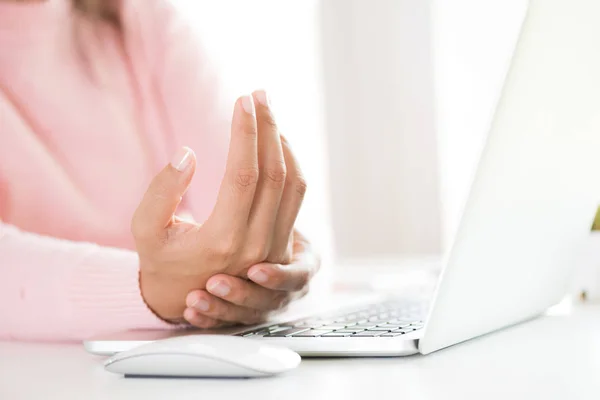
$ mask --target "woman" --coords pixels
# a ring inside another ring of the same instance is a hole
[[[233,123],[223,107],[214,72],[187,28],[165,0],[0,0],[0,339],[41,340],[75,340],[101,332],[141,328],[171,328],[185,322],[204,329],[226,324],[259,322],[306,292],[307,284],[320,265],[304,238],[292,229],[306,189],[299,168],[285,140],[278,133],[265,91],[239,98],[234,107]]]

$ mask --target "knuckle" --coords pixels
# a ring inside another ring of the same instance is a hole
[[[231,236],[221,238],[213,244],[212,248],[215,255],[222,259],[228,259],[233,257],[237,254],[238,244],[238,240],[235,235],[229,235]]]
[[[265,169],[264,174],[264,178],[268,183],[271,187],[278,188],[283,188],[285,184],[286,178],[287,173],[285,164],[283,161],[279,161],[274,165],[270,167]]]
[[[262,262],[266,260],[268,255],[268,250],[266,244],[260,243],[261,244],[256,244],[248,246],[248,247],[245,251],[245,255],[244,259],[246,264],[250,265]]]
[[[267,261],[276,264],[287,265],[291,264],[293,257],[292,251],[289,246],[285,245],[280,245],[276,246],[272,246],[279,250],[274,251],[272,250],[268,257]]]
[[[236,173],[234,183],[234,187],[240,192],[245,192],[254,188],[258,182],[259,176],[259,172],[258,168],[252,167],[248,168],[240,168]]]
[[[295,179],[294,185],[295,189],[295,190],[300,197],[304,197],[307,191],[308,186],[306,181],[303,175],[299,174],[298,174]]]
[[[270,129],[278,132],[278,127],[274,117],[272,113],[268,112],[263,118],[262,120],[267,126]]]
[[[272,251],[268,256],[266,260],[267,262],[275,264],[288,265],[290,264],[291,260],[291,255],[288,254],[288,252],[278,252],[274,253]]]
[[[254,140],[257,135],[258,135],[258,131],[255,125],[246,125],[242,130],[243,132],[249,139]]]

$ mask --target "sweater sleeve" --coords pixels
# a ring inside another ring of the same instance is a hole
[[[103,247],[89,243],[72,242],[20,231],[16,227],[0,222],[0,339],[33,340],[79,340],[92,335],[127,329],[151,329],[166,328],[171,326],[154,315],[145,304],[141,295],[138,281],[139,271],[137,254],[132,251]]]

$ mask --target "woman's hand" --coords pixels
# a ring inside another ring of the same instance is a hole
[[[187,297],[188,308],[184,314],[185,319],[192,325],[202,328],[213,328],[233,323],[254,324],[264,321],[275,313],[283,311],[290,302],[304,296],[308,291],[308,285],[312,276],[320,269],[320,260],[312,251],[306,238],[299,233],[295,231],[293,246],[293,259],[290,265],[263,263],[251,267],[248,272],[248,280],[223,274],[219,274],[210,278],[207,283],[207,290],[193,290]]]
[[[281,140],[265,92],[256,92],[253,97],[242,97],[236,103],[233,117],[231,139],[226,171],[213,212],[203,225],[181,220],[173,215],[189,185],[195,169],[195,155],[188,148],[155,177],[133,217],[132,231],[140,259],[140,284],[143,296],[149,307],[160,317],[167,320],[180,321],[186,307],[185,298],[189,291],[205,287],[209,278],[220,273],[236,276],[245,276],[251,266],[267,262],[289,264],[292,256],[292,231],[306,188],[302,175],[286,142]]]

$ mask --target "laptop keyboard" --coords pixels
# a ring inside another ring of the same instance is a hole
[[[427,310],[427,303],[402,300],[396,300],[371,305],[353,310],[292,321],[240,333],[238,336],[249,337],[289,337],[293,338],[324,337],[397,337],[421,329],[423,325],[423,319]]]

